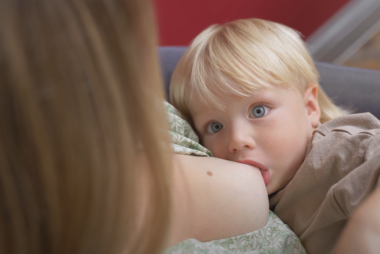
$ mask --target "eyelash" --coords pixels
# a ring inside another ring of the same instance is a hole
[[[214,134],[218,132],[223,129],[224,125],[218,122],[213,121],[215,122],[211,122],[207,124],[206,123],[205,132],[208,134]],[[215,132],[209,132],[209,127],[212,128],[212,124],[213,124],[215,123],[220,124],[222,126],[219,131]]]
[[[260,104],[256,104],[256,105],[250,107],[249,112],[250,113],[248,113],[250,117],[256,119],[261,118],[267,115],[271,109],[269,106]],[[260,107],[264,108],[264,113],[263,115],[259,117],[251,115],[253,114],[252,111],[256,108],[258,107]]]
[[[263,117],[268,114],[271,109],[271,108],[266,105],[258,104],[255,105],[250,107],[249,112],[249,117],[257,119]],[[218,132],[223,129],[224,125],[218,122],[209,122],[205,127],[205,133],[212,134],[214,134]],[[258,107],[260,107],[264,108],[264,114],[260,117],[252,116],[252,110]],[[213,123],[217,123],[221,125],[222,125],[222,127],[219,131],[215,132],[209,132],[209,127],[211,128]]]

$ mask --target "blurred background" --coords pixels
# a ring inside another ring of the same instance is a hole
[[[196,35],[209,26],[216,23],[222,24],[236,19],[253,18],[260,18],[282,23],[293,28],[302,34],[315,60],[325,62],[348,66],[380,70],[380,0],[154,0],[158,21],[160,46],[187,46]]]

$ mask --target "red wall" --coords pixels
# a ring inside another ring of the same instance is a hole
[[[160,41],[160,45],[188,45],[195,36],[210,25],[216,23],[223,23],[237,19],[254,17],[271,20],[285,24],[299,31],[306,37],[314,31],[346,3],[350,0],[249,0],[154,0],[158,19]]]

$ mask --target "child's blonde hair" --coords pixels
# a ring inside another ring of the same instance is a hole
[[[325,122],[344,114],[327,96],[321,89],[318,83],[319,74],[310,55],[298,33],[285,25],[259,19],[246,19],[233,21],[222,25],[212,25],[197,36],[187,50],[174,71],[170,86],[170,95],[171,103],[190,120],[190,104],[196,102],[209,107],[224,110],[227,99],[233,96],[249,96],[256,93],[263,88],[269,88],[274,85],[298,90],[303,93],[312,83],[319,86],[318,99],[321,110],[321,123]]]

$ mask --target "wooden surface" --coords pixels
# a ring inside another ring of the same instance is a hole
[[[343,65],[347,66],[363,68],[378,70],[380,70],[380,31],[370,40],[361,48],[350,58],[346,61]]]

